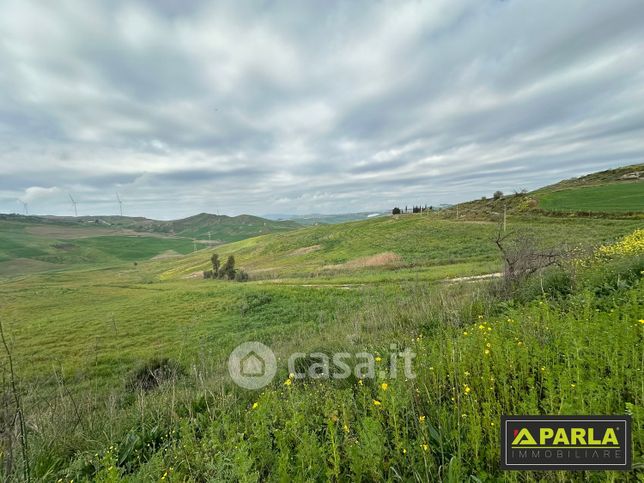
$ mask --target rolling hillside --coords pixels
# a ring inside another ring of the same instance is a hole
[[[80,224],[84,226],[93,225],[98,226],[132,230],[138,233],[154,233],[166,235],[209,240],[209,236],[212,243],[225,243],[239,240],[268,233],[291,230],[302,226],[294,221],[276,221],[250,215],[240,215],[232,217],[225,215],[217,215],[206,213],[200,214],[177,220],[156,220],[140,217],[102,216],[66,217],[33,217],[46,222],[63,223],[67,225]]]
[[[644,181],[635,181],[592,186],[585,186],[556,190],[539,195],[539,207],[545,210],[554,211],[572,212],[581,211],[611,213],[644,212]]]
[[[343,213],[341,214],[319,214],[317,213],[302,215],[272,214],[265,216],[268,218],[276,220],[290,220],[305,226],[321,224],[336,224],[351,221],[358,221],[368,219],[373,217],[382,216],[390,212],[376,211],[371,211],[369,212]]]
[[[216,252],[221,256],[234,255],[238,266],[257,279],[300,277],[337,278],[349,279],[362,272],[373,272],[380,279],[396,278],[411,279],[419,276],[437,278],[460,274],[477,274],[498,271],[498,251],[493,241],[500,227],[495,221],[467,221],[457,222],[442,219],[437,215],[401,215],[341,224],[310,227],[286,233],[267,235],[196,252],[185,257],[167,262],[163,278],[199,277],[201,271],[208,268],[211,253]],[[562,219],[555,224],[548,218],[525,220],[519,217],[511,217],[508,224],[510,230],[531,233],[546,245],[580,245],[600,243],[624,235],[640,225],[637,221],[617,220]]]
[[[186,219],[170,221],[163,221],[115,216],[101,217],[68,217],[0,215],[0,276],[9,276],[87,265],[117,265],[130,262],[138,262],[156,257],[166,258],[188,253],[207,245],[234,241],[275,231],[285,231],[300,226],[293,222],[278,222],[247,215],[233,217],[213,215],[203,213]]]
[[[498,423],[500,413],[615,414],[627,407],[642,407],[639,380],[642,300],[642,237],[632,235],[607,252],[619,254],[615,260],[576,267],[573,274],[557,270],[524,285],[516,299],[496,298],[486,282],[437,284],[426,282],[500,270],[500,261],[491,240],[499,226],[493,222],[441,220],[438,216],[406,215],[271,234],[200,251],[183,257],[101,268],[82,266],[72,270],[19,277],[0,282],[0,320],[9,338],[30,428],[34,481],[114,481],[131,477],[132,481],[242,481],[245,471],[227,461],[240,461],[258,475],[280,471],[273,454],[288,462],[295,481],[313,481],[320,473],[336,471],[338,481],[347,481],[363,467],[362,456],[381,450],[381,457],[367,460],[374,481],[389,470],[381,466],[385,458],[405,480],[434,481],[447,461],[454,481],[498,479]],[[391,343],[414,350],[417,379],[395,378],[292,381],[286,363],[291,353],[373,352],[387,366]],[[584,243],[593,245],[632,232],[639,221],[579,218],[510,218],[508,229],[535,232],[546,244]],[[245,341],[260,341],[270,346],[279,360],[277,378],[260,392],[243,391],[232,384],[227,372],[227,358],[234,347]],[[206,268],[212,251],[237,256],[239,266],[271,279],[246,283],[190,278],[191,271]],[[157,369],[159,377],[149,390],[132,385]],[[310,464],[290,464],[291,458],[310,453]],[[432,468],[415,480],[406,467]],[[641,462],[641,442],[634,441],[634,459]],[[642,425],[642,413],[633,410],[634,425]]]
[[[215,221],[209,214],[166,225],[172,232],[132,229],[149,221],[140,218],[125,228],[112,218],[91,221],[3,217],[0,226],[0,269],[24,274],[30,263],[67,268],[0,280],[0,322],[9,342],[27,420],[33,481],[241,481],[251,472],[259,482],[283,471],[285,480],[318,481],[323,473],[343,482],[362,474],[365,481],[401,478],[405,481],[436,481],[449,470],[450,481],[496,481],[504,476],[498,470],[498,423],[500,414],[617,414],[631,407],[634,426],[642,426],[641,349],[644,235],[640,219],[623,217],[545,216],[538,211],[509,215],[507,232],[528,233],[546,247],[607,245],[602,250],[580,251],[577,263],[558,266],[520,284],[512,294],[496,291],[496,282],[484,277],[462,283],[468,276],[497,273],[503,267],[494,240],[499,228],[498,215],[445,218],[444,212],[379,217],[361,221],[271,233],[193,252],[193,238],[176,236]],[[391,344],[415,351],[415,379],[388,377],[292,381],[286,362],[292,353],[370,352],[376,364],[389,365]],[[239,343],[258,340],[272,348],[279,362],[275,379],[261,391],[249,392],[234,386],[228,374],[228,356]],[[252,274],[250,283],[202,279],[213,253],[236,256],[236,265]],[[634,461],[641,461],[642,443],[634,439]],[[413,475],[408,468],[425,469]]]
[[[491,197],[458,204],[443,211],[443,217],[454,218],[458,215],[462,219],[476,218],[499,219],[505,207],[508,213],[527,215],[546,215],[561,216],[590,215],[595,216],[644,218],[644,163],[590,174],[566,180],[529,192],[507,194],[497,199]]]

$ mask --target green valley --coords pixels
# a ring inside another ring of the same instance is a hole
[[[413,479],[497,478],[498,418],[505,413],[612,413],[626,410],[638,425],[642,420],[641,362],[638,351],[642,335],[642,275],[644,271],[644,239],[639,218],[541,216],[533,213],[508,215],[505,234],[512,239],[531,238],[537,250],[555,248],[568,253],[561,263],[510,285],[497,276],[505,270],[496,243],[504,234],[500,218],[491,214],[455,220],[448,211],[388,216],[334,225],[320,225],[264,235],[195,251],[191,238],[124,233],[112,227],[25,223],[23,219],[4,220],[1,242],[5,264],[27,259],[67,269],[30,274],[18,264],[0,285],[0,318],[29,429],[29,469],[34,478],[99,481],[164,479],[197,481],[212,479],[259,481],[278,477],[301,479],[386,479],[398,475]],[[413,349],[416,378],[409,380],[378,375],[374,380],[291,380],[286,362],[292,352],[323,353],[370,351],[388,365],[391,345]],[[275,381],[257,393],[232,385],[226,367],[229,352],[243,341],[260,341],[271,347],[278,359]],[[252,278],[248,283],[202,279],[213,252],[223,260],[230,256]],[[634,458],[642,458],[642,434],[634,433]],[[152,374],[151,384],[144,389],[135,382]]]

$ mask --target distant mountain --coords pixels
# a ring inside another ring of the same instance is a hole
[[[278,214],[271,214],[265,215],[265,217],[274,220],[287,220],[294,221],[301,225],[334,224],[352,221],[357,221],[387,214],[385,211],[374,211],[370,212],[362,212],[338,214],[312,214],[300,215]]]
[[[116,229],[122,229],[144,234],[149,233],[210,241],[214,243],[226,243],[269,233],[285,231],[295,229],[302,226],[294,221],[286,221],[272,220],[250,215],[229,216],[201,213],[187,218],[175,220],[155,220],[142,217],[112,216],[40,216],[0,215],[0,221],[10,219],[24,223],[55,225],[71,227],[98,227]]]
[[[37,217],[42,220],[67,224],[81,224],[126,229],[141,233],[152,233],[189,238],[195,238],[220,243],[226,243],[269,233],[291,230],[302,226],[296,222],[271,220],[250,215],[229,216],[206,213],[201,213],[177,220],[154,220],[142,217],[116,216],[90,216],[68,217],[53,216]]]
[[[136,262],[156,257],[165,258],[186,254],[209,245],[233,242],[260,235],[291,230],[302,226],[292,221],[275,221],[253,216],[243,215],[232,217],[202,213],[185,219],[166,221],[153,220],[141,217],[99,216],[66,217],[46,216],[28,216],[13,214],[0,214],[0,277],[63,269],[78,265],[99,266]]]
[[[150,231],[164,233],[170,233],[180,236],[222,242],[235,241],[269,233],[287,231],[301,227],[301,225],[293,221],[278,221],[245,214],[232,217],[205,213],[201,213],[187,218],[169,221],[155,221],[151,223],[137,223],[129,228],[139,231]]]

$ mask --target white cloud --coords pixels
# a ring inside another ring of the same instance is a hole
[[[618,0],[609,3],[559,2],[479,2],[472,0],[328,3],[287,1],[266,7],[262,2],[175,3],[150,1],[97,1],[65,0],[52,5],[34,0],[5,0],[0,25],[0,211],[15,211],[17,198],[31,197],[30,211],[70,213],[66,190],[82,194],[84,210],[114,211],[113,192],[118,189],[128,200],[128,212],[166,218],[219,209],[224,212],[335,211],[381,209],[395,199],[437,204],[470,198],[499,189],[531,188],[563,177],[641,160],[644,147],[644,39],[640,32],[644,6],[640,0]]]
[[[21,201],[28,203],[50,199],[59,195],[63,194],[62,190],[57,187],[46,187],[32,186],[25,189],[24,194],[20,198]]]

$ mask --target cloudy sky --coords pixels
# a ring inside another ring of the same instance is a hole
[[[125,214],[169,219],[204,211],[237,214],[373,211],[398,204],[457,202],[490,194],[495,190],[531,189],[563,178],[644,160],[644,0],[485,1],[481,0],[383,1],[207,1],[163,0],[134,1],[0,0],[0,212],[22,212],[21,200],[27,202],[31,213],[72,214],[68,193],[77,198],[79,214],[117,213],[116,191],[124,201]]]

